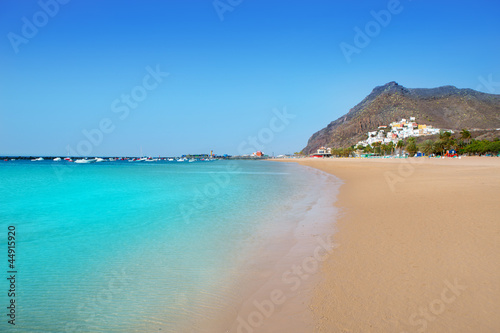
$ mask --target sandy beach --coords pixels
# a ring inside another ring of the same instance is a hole
[[[335,243],[340,245],[321,267],[322,280],[314,290],[311,307],[316,324],[314,332],[500,332],[500,318],[497,313],[500,306],[500,231],[499,203],[500,191],[500,158],[470,157],[459,159],[308,159],[294,160],[303,165],[313,167],[335,175],[344,181],[336,205],[343,215],[337,223],[338,232],[334,234]]]

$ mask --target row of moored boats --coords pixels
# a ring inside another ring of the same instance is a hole
[[[73,162],[79,164],[85,164],[101,162],[127,161],[130,162],[156,162],[160,161],[177,162],[185,162],[208,161],[213,161],[217,159],[211,158],[206,158],[198,159],[190,158],[192,159],[184,158],[154,158],[150,157],[134,158],[98,158],[100,157],[92,158],[88,158],[76,159],[74,160],[69,157],[63,158],[57,157],[52,160],[57,162],[62,161]],[[46,160],[42,157],[41,157],[30,160],[33,161],[41,161]]]

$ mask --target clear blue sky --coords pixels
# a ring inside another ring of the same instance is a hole
[[[67,147],[94,155],[140,155],[141,146],[145,155],[174,155],[210,152],[235,154],[253,148],[247,138],[254,135],[265,153],[292,153],[303,148],[311,134],[347,112],[377,86],[393,80],[407,87],[434,87],[444,85],[493,91],[480,83],[491,75],[494,82],[500,81],[500,3],[496,1],[446,1],[402,0],[397,6],[397,1],[267,0],[219,0],[219,14],[212,0],[119,1],[67,0],[55,7],[56,0],[29,1],[2,0],[0,6],[0,154],[66,155]],[[355,47],[355,27],[370,28],[370,41],[358,40],[357,53],[351,53],[349,63],[340,48],[342,42]],[[390,19],[374,25],[371,11],[379,12],[389,8],[393,11]],[[274,108],[282,113],[283,108],[295,116],[284,126],[274,119]],[[170,73],[159,77],[160,83],[148,76],[148,68]],[[137,101],[127,105],[121,98],[133,92]],[[106,131],[101,136],[91,130],[99,128],[101,121]],[[82,133],[84,129],[93,133],[93,143]]]

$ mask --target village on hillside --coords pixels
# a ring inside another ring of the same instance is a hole
[[[415,117],[410,117],[409,120],[403,118],[399,121],[392,122],[388,125],[380,125],[376,131],[371,131],[367,133],[367,139],[360,141],[355,145],[358,147],[363,147],[372,146],[377,143],[384,144],[388,144],[392,143],[395,147],[399,140],[404,140],[411,137],[427,136],[431,135],[440,134],[441,129],[433,127],[432,125],[418,124]],[[314,156],[330,156],[332,153],[332,148],[320,147]]]
[[[410,117],[409,121],[403,118],[399,121],[393,122],[389,124],[390,130],[388,130],[388,126],[383,125],[378,127],[378,131],[367,132],[368,139],[361,141],[359,141],[357,145],[361,145],[365,147],[368,145],[372,145],[377,142],[388,144],[391,142],[396,145],[399,140],[403,140],[410,137],[415,137],[438,134],[440,133],[440,129],[430,125],[420,124],[417,123],[415,117]]]

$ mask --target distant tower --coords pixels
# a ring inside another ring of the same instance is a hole
[[[211,150],[210,155],[210,157],[213,157],[213,150]]]

